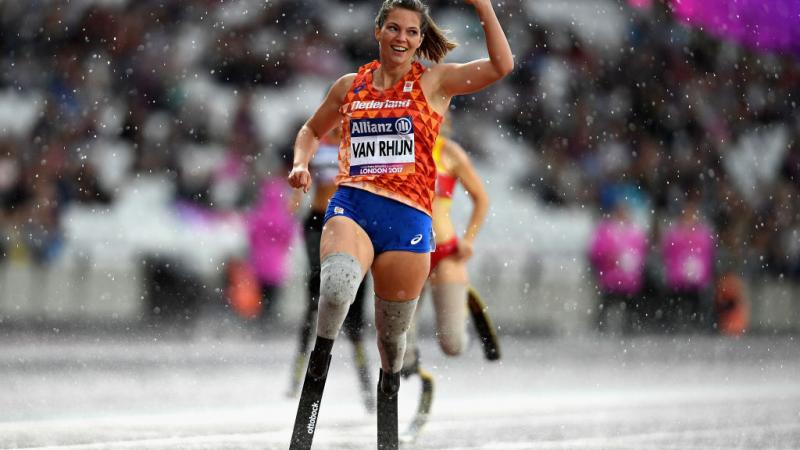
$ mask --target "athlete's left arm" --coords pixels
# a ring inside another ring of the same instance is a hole
[[[487,49],[489,57],[462,64],[441,64],[434,67],[437,72],[441,94],[447,97],[475,92],[503,78],[512,71],[514,64],[513,55],[509,44],[493,8],[490,0],[464,0],[474,6],[484,30]]]
[[[482,181],[475,170],[468,156],[462,147],[458,144],[448,139],[445,144],[445,151],[447,156],[453,163],[451,171],[463,185],[471,199],[473,206],[469,221],[462,240],[471,245],[474,241],[480,229],[485,221],[489,207],[489,198]]]

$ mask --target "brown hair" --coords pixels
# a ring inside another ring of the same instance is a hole
[[[402,8],[416,12],[421,16],[421,31],[423,38],[421,45],[416,51],[416,55],[425,59],[438,63],[442,61],[447,53],[457,47],[457,44],[446,37],[448,30],[442,30],[433,20],[430,16],[429,9],[421,0],[384,0],[384,1],[375,19],[375,24],[379,29],[383,26],[388,15],[391,11],[397,8]]]

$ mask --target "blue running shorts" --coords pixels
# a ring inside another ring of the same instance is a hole
[[[372,243],[376,255],[388,251],[406,251],[418,253],[427,253],[433,250],[434,243],[431,217],[417,209],[392,199],[374,194],[368,191],[347,186],[340,186],[330,200],[323,220],[327,222],[331,217],[340,216],[348,217],[357,223],[368,235]]]

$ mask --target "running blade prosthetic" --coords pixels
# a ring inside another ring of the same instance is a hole
[[[413,419],[400,438],[401,442],[408,443],[416,441],[428,420],[432,405],[434,386],[434,379],[430,373],[418,367],[416,372],[419,376],[421,381],[421,390],[419,403]]]
[[[377,391],[377,434],[378,450],[398,450],[399,446],[398,429],[398,395],[400,380],[400,376],[399,372],[394,374],[387,374],[380,370]]]
[[[486,305],[474,287],[470,286],[468,289],[468,294],[467,298],[469,310],[472,317],[474,325],[481,342],[484,354],[486,359],[492,361],[500,359],[501,356],[498,337],[496,333],[495,328],[488,314]]]
[[[289,450],[307,450],[311,448],[324,389],[331,360],[331,354],[316,354],[312,351],[300,398]]]

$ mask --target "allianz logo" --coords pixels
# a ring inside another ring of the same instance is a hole
[[[391,122],[392,118],[374,120],[364,119],[359,119],[351,121],[351,134],[357,135],[370,134],[389,134],[393,133],[404,134],[409,134],[413,132],[413,123],[409,117],[401,117]]]

